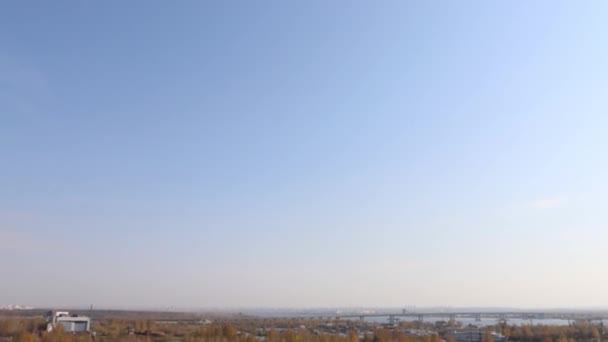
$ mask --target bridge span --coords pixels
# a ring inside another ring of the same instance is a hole
[[[595,321],[608,319],[608,312],[594,312],[572,311],[557,312],[557,311],[544,312],[520,311],[499,311],[493,312],[487,311],[473,312],[469,311],[453,312],[409,312],[404,310],[403,312],[399,313],[382,312],[378,313],[351,313],[337,314],[328,318],[332,318],[338,320],[347,319],[355,319],[364,320],[365,318],[380,317],[386,317],[393,325],[399,317],[416,318],[419,322],[423,322],[425,318],[435,317],[438,318],[446,318],[450,320],[456,320],[459,318],[473,318],[477,321],[481,321],[481,318],[494,318],[500,321],[507,321],[511,319],[537,320],[548,319],[558,319],[574,321],[579,320]]]

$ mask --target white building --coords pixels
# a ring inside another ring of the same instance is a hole
[[[74,333],[86,332],[90,331],[91,321],[89,317],[74,315],[70,315],[69,312],[59,311],[55,312],[51,310],[48,315],[47,331],[51,331],[58,327],[58,326],[62,326],[65,332]]]

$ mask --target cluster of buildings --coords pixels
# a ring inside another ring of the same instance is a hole
[[[467,330],[461,330],[450,332],[445,335],[446,339],[451,337],[457,342],[507,342],[507,337],[497,333],[493,332],[487,332],[480,329],[469,329]]]
[[[29,310],[34,309],[33,307],[20,305],[0,305],[0,310]]]

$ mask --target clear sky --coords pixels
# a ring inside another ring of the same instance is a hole
[[[608,234],[608,6],[604,1],[310,1],[3,1],[0,5],[0,304],[130,306],[216,307],[221,306],[386,306],[419,305],[546,307],[608,305],[606,261]]]

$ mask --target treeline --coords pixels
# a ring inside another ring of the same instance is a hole
[[[498,324],[495,328],[496,331],[506,336],[511,340],[526,342],[591,342],[589,341],[601,342],[606,337],[604,330],[603,323],[598,324],[594,324],[587,321],[575,322],[569,325],[560,326],[554,325],[531,325],[533,324],[518,325]]]
[[[69,334],[59,328],[51,332],[46,332],[46,323],[44,319],[0,319],[0,341],[25,342],[169,342],[177,341],[194,342],[386,342],[454,342],[453,337],[447,337],[453,328],[444,326],[440,329],[433,329],[439,333],[422,337],[410,336],[404,332],[405,328],[414,328],[415,323],[402,322],[397,328],[382,328],[362,322],[331,322],[304,320],[261,320],[250,319],[203,324],[191,322],[157,322],[150,320],[135,320],[113,319],[94,322],[93,328],[97,335],[81,334]],[[584,322],[580,322],[565,326],[539,325],[517,325],[499,324],[486,330],[486,341],[491,342],[490,334],[493,330],[508,337],[509,341],[532,342],[602,342],[605,337],[603,326]],[[432,324],[418,325],[418,328],[432,329]]]
[[[26,333],[30,333],[34,334],[46,329],[46,320],[39,318],[0,318],[0,337],[14,337]]]
[[[438,335],[421,338],[407,336],[400,330],[377,329],[372,333],[368,333],[362,336],[354,329],[345,333],[325,333],[301,328],[295,321],[292,328],[276,328],[267,323],[266,327],[254,329],[255,325],[250,321],[243,321],[242,327],[237,323],[225,323],[204,325],[181,323],[163,324],[152,321],[111,320],[94,323],[93,329],[97,334],[93,336],[86,334],[70,334],[65,332],[60,327],[52,332],[45,332],[46,324],[44,320],[15,320],[11,319],[0,321],[0,337],[10,338],[14,342],[115,342],[123,341],[130,342],[169,342],[173,341],[196,342],[257,342],[261,341],[274,342],[442,342]]]

